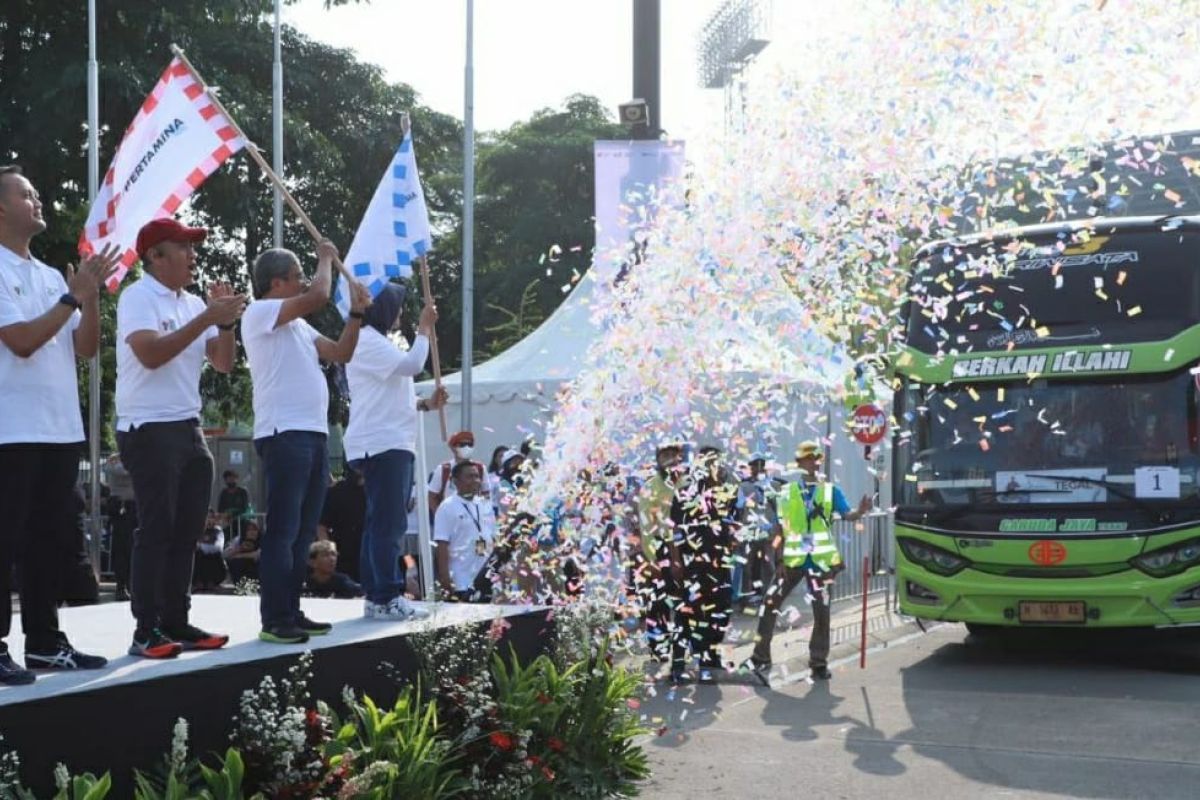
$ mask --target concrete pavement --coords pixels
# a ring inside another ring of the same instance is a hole
[[[656,684],[641,709],[656,732],[645,741],[655,774],[642,793],[649,798],[951,798],[999,797],[1194,798],[1200,796],[1200,683],[1200,636],[1196,632],[1030,631],[979,641],[957,625],[942,625],[925,634],[904,633],[869,656],[868,669],[860,672],[855,654],[835,665],[833,682],[799,681],[764,689],[751,679],[731,677],[718,686]]]

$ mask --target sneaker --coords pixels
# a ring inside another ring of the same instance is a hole
[[[136,631],[131,645],[128,651],[129,655],[153,659],[161,659],[174,658],[182,652],[183,646],[179,643],[165,636],[158,628],[147,631]]]
[[[694,679],[691,673],[683,669],[676,669],[672,668],[670,672],[669,677],[669,682],[674,685],[679,685],[688,683],[692,683]]]
[[[379,617],[386,608],[386,604],[375,603],[369,600],[364,600],[364,618],[369,619],[374,619]]]
[[[323,635],[327,634],[332,630],[333,624],[326,622],[318,622],[312,620],[302,613],[297,617],[296,626],[297,628],[310,636]]]
[[[224,634],[215,634],[207,632],[193,625],[186,624],[180,627],[172,627],[165,629],[165,633],[170,639],[179,643],[183,650],[212,650],[222,648],[229,640],[229,636]]]
[[[417,609],[408,602],[406,598],[398,596],[387,603],[378,605],[378,610],[374,618],[383,621],[411,621],[428,618],[429,613],[423,609]]]
[[[829,669],[825,666],[811,667],[811,677],[821,680],[830,680],[833,676]]]
[[[297,626],[283,625],[263,629],[258,636],[261,641],[278,644],[301,644],[309,641],[309,634]]]
[[[61,669],[65,670],[82,669],[99,669],[105,667],[108,662],[105,657],[81,653],[74,648],[60,631],[57,635],[57,646],[50,650],[38,650],[26,649],[25,658],[25,664],[28,669]]]
[[[758,662],[753,657],[745,661],[739,668],[739,672],[747,672],[753,675],[764,687],[769,688],[769,676],[771,664],[767,662]]]
[[[2,652],[0,656],[0,684],[13,686],[18,685],[27,685],[33,683],[36,679],[35,674],[31,671],[18,666],[7,652]]]
[[[697,681],[699,684],[712,685],[717,683],[715,672],[712,668],[707,667],[703,667],[699,669],[697,676]]]

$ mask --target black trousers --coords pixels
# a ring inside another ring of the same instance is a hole
[[[723,640],[730,623],[732,602],[731,569],[721,566],[725,561],[725,554],[712,554],[711,561],[697,559],[685,568],[685,577],[675,614],[671,640],[672,668],[678,671],[685,668],[690,654],[698,657],[701,668],[720,668],[721,664],[718,647]]]
[[[61,596],[62,581],[71,559],[77,525],[75,492],[81,451],[79,445],[0,444],[0,606],[0,640],[6,640],[11,630],[13,566],[20,566],[20,608],[26,650],[51,650],[57,646],[58,626],[57,604]],[[4,653],[8,646],[0,641]]]
[[[803,582],[810,601],[813,618],[813,628],[809,645],[809,665],[814,668],[827,667],[831,641],[831,620],[826,581],[832,576],[818,572],[811,572],[803,568],[785,567],[783,574],[774,581],[767,592],[759,614],[753,658],[759,663],[771,664],[771,646],[780,607],[795,588]]]
[[[212,488],[214,463],[197,420],[148,423],[126,432],[117,432],[121,461],[131,476],[136,500],[139,526],[134,535],[130,574],[131,609],[141,631],[161,627],[178,627],[187,623],[190,606],[190,592],[196,543],[204,532]]]

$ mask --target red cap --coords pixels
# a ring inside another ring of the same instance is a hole
[[[139,256],[144,258],[145,251],[165,241],[200,243],[207,237],[208,228],[195,228],[185,226],[172,217],[165,217],[153,220],[142,227],[137,236],[136,249]]]
[[[449,437],[448,444],[452,447],[458,446],[468,441],[473,444],[474,440],[473,432],[468,431],[460,431]]]

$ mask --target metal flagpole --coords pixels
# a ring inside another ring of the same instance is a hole
[[[463,430],[471,430],[474,295],[473,254],[473,233],[475,190],[473,82],[473,20],[474,0],[466,0],[466,47],[464,115],[464,200],[463,225],[462,326],[461,414]]]
[[[281,55],[281,0],[275,0],[274,17],[273,103],[273,164],[275,173],[282,178],[284,169],[283,162],[283,73]],[[273,235],[274,247],[279,248],[283,246],[283,219],[284,199],[280,189],[277,185],[274,189]]]
[[[101,363],[99,349],[89,362],[89,434],[90,486],[89,551],[93,569],[99,580],[101,543],[100,448],[101,425],[100,414]],[[99,176],[98,141],[99,116],[98,101],[98,73],[95,0],[88,0],[88,43],[87,82],[88,104],[88,189],[89,203],[93,202],[98,192]]]
[[[426,455],[426,439],[423,419],[418,411],[416,466],[414,481],[417,500],[418,520],[419,561],[422,585],[423,600],[436,603],[438,595],[434,580],[433,561],[433,553],[431,540],[428,493],[426,489],[428,478]]]

